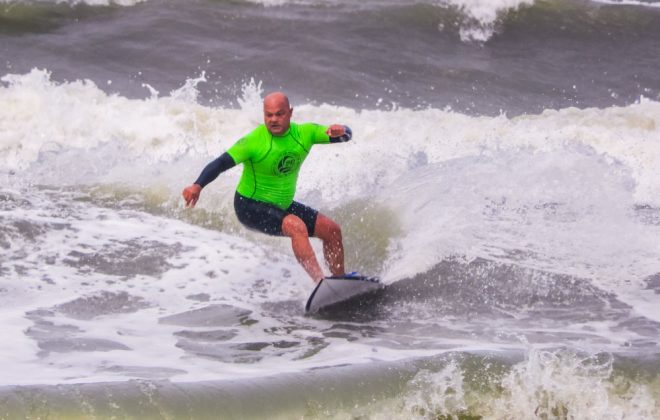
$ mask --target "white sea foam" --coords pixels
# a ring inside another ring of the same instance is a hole
[[[580,418],[621,419],[631,416],[640,419],[651,419],[657,417],[657,410],[653,395],[653,385],[632,383],[613,375],[612,359],[604,355],[580,355],[562,350],[546,350],[531,348],[528,352],[525,360],[513,366],[510,372],[499,378],[497,372],[485,370],[474,376],[467,374],[452,362],[438,372],[420,371],[408,385],[403,407],[392,408],[393,412],[431,414],[433,418],[444,416],[451,417],[459,413],[477,413],[487,418]],[[480,387],[487,385],[492,391],[478,393],[465,383],[466,377],[478,383]],[[374,418],[381,418],[382,413],[377,411]]]
[[[2,290],[2,333],[13,338],[0,345],[2,359],[15,361],[4,368],[1,384],[80,382],[124,379],[121,373],[111,370],[115,366],[180,370],[180,380],[188,374],[197,379],[231,377],[238,373],[259,376],[264,367],[220,364],[197,360],[190,363],[181,360],[183,352],[177,348],[174,333],[183,327],[158,323],[159,318],[208,305],[186,298],[191,295],[206,294],[210,304],[227,303],[250,310],[267,301],[292,299],[303,302],[308,279],[286,253],[278,256],[244,240],[169,219],[163,219],[134,212],[114,212],[75,202],[76,195],[71,195],[67,211],[63,213],[56,208],[61,205],[39,194],[11,191],[12,195],[30,202],[34,207],[2,212],[5,226],[26,221],[44,227],[43,234],[31,240],[13,234],[5,253],[17,265],[7,264],[0,282]],[[61,331],[53,339],[110,340],[127,349],[107,351],[64,351],[39,348],[26,332],[46,328],[26,319],[26,314],[39,309],[50,308],[81,298],[97,295],[101,293],[126,293],[143,301],[148,306],[139,310],[88,319],[65,316],[56,312],[38,316],[51,325],[77,329],[73,332]],[[170,267],[163,273],[144,273],[128,279],[122,278],[121,267],[140,255],[145,256],[161,245],[161,250],[176,249],[181,251],[166,259]],[[283,271],[293,272],[288,282],[264,281],[258,294],[251,290],[257,280],[281,277]],[[112,263],[112,253],[128,247],[139,253]],[[257,339],[258,331],[244,331],[249,335],[236,337],[236,342]],[[93,275],[85,268],[87,263],[94,265],[105,258],[107,263],[104,269],[97,265]],[[78,263],[66,262],[81,259]]]
[[[155,379],[172,377],[176,382],[256,377],[317,367],[373,361],[433,355],[433,349],[380,349],[375,356],[370,344],[339,341],[331,350],[312,357],[305,356],[327,326],[323,321],[310,320],[292,331],[285,330],[293,323],[298,323],[312,283],[293,258],[284,238],[277,247],[263,246],[240,237],[136,211],[100,208],[86,202],[84,195],[53,190],[2,190],[4,200],[21,203],[17,208],[3,210],[3,254],[0,282],[0,332],[13,338],[0,344],[0,357],[9,362],[0,378],[0,385],[78,383],[121,380],[153,374]],[[161,318],[209,307],[215,305],[226,305],[246,313],[219,325],[200,323],[193,325],[159,322]],[[216,358],[194,357],[182,349],[176,333],[184,330],[195,333],[222,330],[236,335],[227,339],[193,345],[207,346],[206,351],[225,349]],[[91,300],[75,305],[76,300],[98,297],[103,294],[118,296],[125,294],[141,303],[132,309],[130,303],[120,300],[113,310],[104,311],[102,302]],[[240,346],[252,343],[270,343],[279,336],[284,340],[299,344],[290,348],[240,352]],[[143,262],[137,273],[123,270],[125,266],[134,266]],[[263,304],[280,304],[283,309],[263,309]],[[199,300],[190,297],[201,295],[207,298]],[[70,310],[58,309],[69,304]]]
[[[564,351],[548,351],[532,349],[529,353],[526,361],[516,365],[511,373],[503,378],[502,385],[505,396],[494,403],[493,412],[495,419],[502,416],[523,417],[533,412],[539,417],[558,417],[581,418],[617,419],[629,417],[644,419],[652,419],[657,411],[650,387],[629,383],[623,386],[617,383],[617,378],[612,376],[612,359],[604,355],[579,355]]]

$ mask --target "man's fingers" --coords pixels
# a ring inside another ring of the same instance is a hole
[[[187,209],[189,207],[195,207],[195,205],[199,198],[199,195],[193,188],[189,187],[182,192],[182,195],[185,201]]]
[[[186,207],[194,208],[198,200],[199,196],[195,196],[194,194],[189,194],[186,196],[184,196],[184,198],[186,202]]]

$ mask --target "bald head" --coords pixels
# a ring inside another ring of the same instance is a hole
[[[290,105],[288,97],[282,92],[276,91],[278,92],[273,92],[265,96],[264,101],[264,107],[269,106],[269,107],[274,106],[283,106],[289,109]]]
[[[283,135],[289,128],[293,110],[290,106],[288,97],[283,92],[274,92],[267,95],[264,99],[263,105],[264,117],[264,123],[271,134],[276,135]]]

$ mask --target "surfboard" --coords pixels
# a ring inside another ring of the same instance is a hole
[[[313,313],[337,303],[345,301],[358,296],[384,288],[384,286],[377,277],[358,276],[349,276],[345,277],[327,277],[319,282],[308,299],[305,309],[307,313]]]

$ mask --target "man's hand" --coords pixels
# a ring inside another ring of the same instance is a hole
[[[340,143],[350,141],[352,137],[352,132],[350,128],[346,126],[337,124],[333,124],[326,129],[326,133],[330,138],[330,143]]]
[[[184,189],[182,193],[184,199],[186,203],[186,207],[192,207],[194,208],[199,198],[200,193],[202,189],[201,185],[196,184],[192,184]]]
[[[342,125],[336,124],[332,124],[334,125],[329,126],[326,132],[327,135],[332,138],[342,137],[345,133],[345,127]]]

